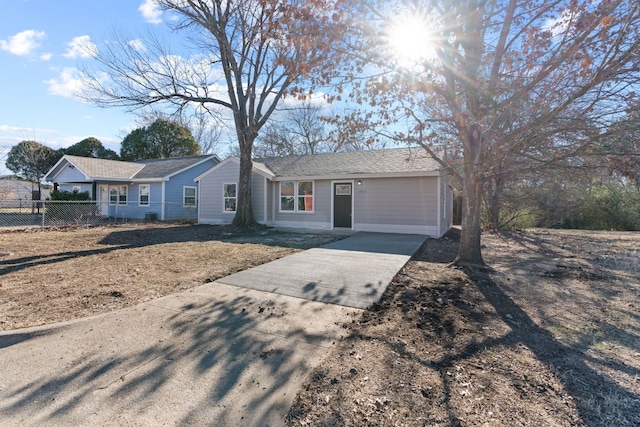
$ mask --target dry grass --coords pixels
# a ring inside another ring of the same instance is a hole
[[[231,227],[151,223],[83,228],[37,229],[0,233],[0,330],[16,329],[78,318],[121,308],[190,288],[297,251],[335,240],[335,236],[277,232],[272,229],[239,230]]]

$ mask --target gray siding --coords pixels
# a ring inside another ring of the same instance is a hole
[[[405,177],[403,178],[389,178],[367,179],[362,180],[362,185],[354,185],[354,229],[365,231],[398,232],[403,233],[417,233],[435,236],[440,234],[438,219],[438,177]]]
[[[449,179],[445,176],[441,178],[441,197],[442,201],[441,206],[441,212],[440,235],[444,234],[452,227],[453,223],[453,192],[449,185]]]
[[[209,174],[202,178],[199,184],[201,193],[200,200],[199,222],[209,224],[230,224],[235,216],[235,213],[224,212],[223,207],[223,185],[226,183],[237,183],[239,175],[239,168],[237,164],[230,162],[218,168],[215,172]]]
[[[252,205],[254,217],[257,222],[262,223],[266,223],[264,215],[265,213],[264,203],[265,199],[265,192],[264,185],[265,179],[263,176],[253,172],[251,183],[252,199]]]
[[[288,227],[318,229],[331,229],[331,197],[332,193],[330,180],[316,180],[314,183],[314,208],[313,212],[280,212],[279,188],[280,182],[276,182],[272,183],[271,199],[274,218],[273,224],[277,226]]]

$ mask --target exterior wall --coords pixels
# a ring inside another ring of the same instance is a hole
[[[280,205],[279,194],[280,182],[269,182],[269,190],[271,201],[270,206],[273,217],[272,225],[283,227],[315,229],[323,229],[330,230],[332,225],[331,222],[331,208],[332,186],[330,180],[314,180],[314,190],[313,211],[309,212],[280,212]]]
[[[252,195],[252,205],[254,217],[258,223],[265,224],[267,221],[265,217],[265,177],[256,173],[252,173],[252,185],[251,189]]]
[[[101,211],[103,215],[108,215],[109,217],[127,219],[144,219],[148,213],[155,213],[158,220],[161,219],[162,207],[162,183],[136,183],[127,185],[127,204],[111,204],[109,198],[109,193],[112,188],[119,188],[122,184],[115,184],[97,183],[97,191],[100,195],[100,189],[101,185],[107,185],[107,200],[101,200],[99,195],[97,202],[101,207]],[[139,189],[141,185],[149,185],[150,189],[149,201],[149,205],[140,206],[139,194]]]
[[[449,184],[448,178],[446,176],[441,178],[441,213],[440,231],[439,236],[444,235],[452,227],[453,223],[453,192]]]
[[[423,234],[437,237],[441,235],[438,218],[439,211],[438,204],[439,193],[438,188],[439,181],[437,177],[407,177],[405,178],[393,178],[363,179],[361,185],[354,185],[354,229],[358,231],[392,232],[397,233]]]
[[[163,216],[158,217],[164,220],[196,219],[198,210],[197,205],[200,198],[198,186],[198,182],[194,182],[194,178],[213,167],[216,163],[213,161],[207,161],[169,178],[165,183],[165,188],[164,203],[165,211]],[[184,206],[184,200],[183,191],[184,187],[196,187],[196,206]]]
[[[353,229],[357,231],[365,231],[420,234],[439,237],[450,228],[451,220],[451,204],[452,196],[446,180],[438,177],[405,177],[401,178],[388,178],[362,179],[362,185],[357,185],[358,179],[353,179]],[[332,180],[314,180],[314,210],[310,212],[280,212],[280,181],[266,181],[266,224],[281,227],[317,230],[332,230],[333,189]],[[208,224],[231,224],[235,213],[223,213],[223,183],[238,183],[238,164],[229,162],[201,179],[200,190],[199,223]],[[264,196],[265,178],[261,175],[254,173],[252,180],[252,193],[254,216],[258,222],[265,222],[264,210],[265,202]],[[446,218],[438,217],[446,211]]]
[[[66,165],[56,178],[56,181],[60,183],[87,183],[87,178],[84,174],[77,169],[70,166],[72,165]]]
[[[239,176],[239,166],[231,162],[220,167],[213,173],[211,173],[202,178],[199,184],[200,188],[200,204],[199,209],[198,222],[204,224],[230,224],[235,216],[235,212],[224,212],[223,185],[226,183],[237,183]]]

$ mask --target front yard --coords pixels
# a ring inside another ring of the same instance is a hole
[[[285,256],[296,251],[320,245],[335,240],[336,236],[277,232],[272,229],[261,228],[245,231],[229,227],[156,223],[146,223],[85,228],[37,229],[9,232],[0,231],[0,330],[14,329],[74,319],[121,308],[194,287],[241,270]]]
[[[494,273],[466,272],[446,266],[455,257],[458,241],[455,231],[443,239],[429,240],[395,278],[380,302],[345,326],[345,338],[334,347],[300,389],[286,420],[288,426],[640,426],[640,233],[532,230],[507,236],[483,235],[485,261],[494,268]],[[333,241],[334,236],[288,233],[262,228],[246,231],[225,227],[151,223],[102,227],[0,232],[0,331],[51,323],[113,310],[193,287],[300,250]]]

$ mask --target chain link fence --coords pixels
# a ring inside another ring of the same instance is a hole
[[[163,211],[166,218],[174,220],[182,220],[193,221],[197,220],[197,208],[184,209],[181,205],[168,203],[155,205],[152,212],[142,212],[138,209],[119,206],[115,210],[113,206],[103,206],[95,201],[50,201],[0,200],[0,229],[11,227],[44,227],[70,225],[91,225],[152,220],[161,220]]]

